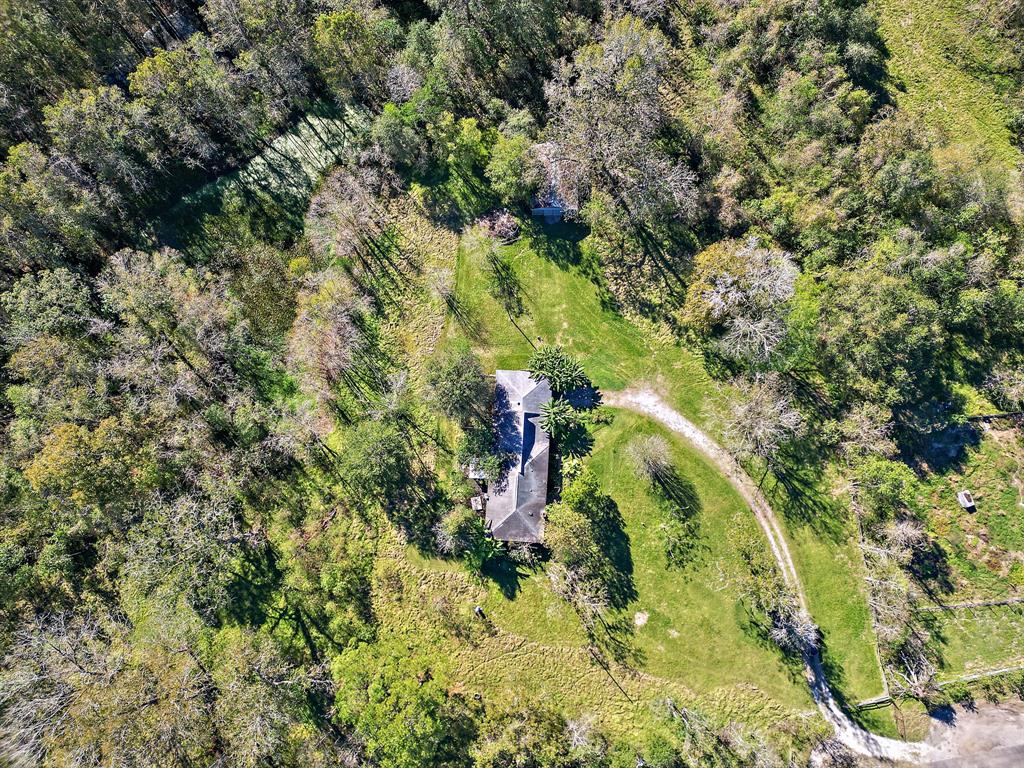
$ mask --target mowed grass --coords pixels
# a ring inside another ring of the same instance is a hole
[[[942,681],[962,676],[1024,664],[1024,605],[997,606],[943,611],[934,615],[935,625],[932,632],[941,642],[942,663],[938,678]]]
[[[876,653],[876,642],[868,606],[862,561],[854,539],[852,527],[846,531],[848,537],[833,539],[819,535],[808,526],[795,526],[788,524],[789,538],[797,570],[806,591],[811,614],[821,629],[823,640],[823,655],[829,666],[830,683],[852,703],[883,694],[883,683]]]
[[[573,262],[571,244],[549,235],[537,246],[526,237],[507,249],[526,289],[527,315],[516,320],[521,333],[486,291],[486,278],[480,256],[462,249],[457,270],[457,291],[467,313],[465,328],[450,320],[449,335],[468,335],[488,369],[524,366],[532,350],[530,342],[560,343],[580,358],[598,387],[613,390],[640,383],[651,384],[685,415],[715,435],[717,431],[712,408],[716,401],[715,389],[698,356],[683,347],[642,330],[628,320],[602,306],[598,289]],[[882,680],[875,653],[875,640],[866,601],[862,570],[849,519],[827,534],[788,515],[781,514],[814,617],[823,631],[837,687],[852,702],[881,694]],[[554,228],[553,235],[566,234],[566,228]],[[539,253],[554,253],[556,258],[543,258]],[[524,609],[524,617],[539,615]],[[528,602],[536,599],[525,590]],[[549,604],[537,606],[549,611]]]
[[[590,463],[619,508],[628,541],[635,598],[621,612],[635,626],[632,641],[639,654],[633,670],[613,666],[610,676],[591,662],[578,618],[551,590],[543,565],[518,571],[518,576],[484,580],[470,599],[478,601],[496,632],[486,643],[458,645],[453,676],[459,683],[488,697],[513,695],[516,691],[556,697],[562,705],[596,717],[613,729],[646,728],[651,702],[672,694],[723,723],[735,719],[765,728],[814,708],[798,662],[786,659],[754,627],[740,599],[738,587],[743,567],[732,541],[737,528],[758,536],[756,524],[728,482],[693,449],[645,418],[615,410],[610,424],[597,427]],[[664,503],[637,474],[626,454],[631,440],[642,434],[660,434],[670,441],[678,473],[694,484],[699,501],[697,549],[685,567],[668,567],[661,527],[669,518]],[[439,583],[475,583],[458,564],[425,557],[409,548],[406,559],[416,569],[418,583],[440,578]],[[614,684],[622,684],[634,702],[628,701]]]
[[[887,63],[891,80],[890,87],[900,108],[920,117],[929,125],[942,131],[956,144],[964,144],[979,151],[982,157],[1012,168],[1021,160],[1021,152],[1011,144],[1008,124],[1010,109],[1006,94],[1010,85],[1003,76],[992,74],[1008,63],[1010,53],[1003,42],[995,37],[985,19],[979,17],[972,0],[871,0],[889,56]]]

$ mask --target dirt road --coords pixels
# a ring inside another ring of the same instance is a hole
[[[646,388],[633,388],[622,391],[602,393],[604,404],[637,412],[654,419],[686,439],[723,473],[752,510],[769,543],[773,555],[786,583],[793,591],[803,609],[808,612],[806,597],[780,524],[765,496],[732,455],[694,424],[669,405],[653,390]],[[805,673],[812,695],[825,719],[834,727],[837,738],[852,751],[876,759],[921,764],[951,755],[929,743],[911,743],[873,735],[852,721],[839,706],[830,688],[817,649],[805,653]]]

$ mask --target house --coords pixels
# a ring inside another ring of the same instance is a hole
[[[526,370],[497,370],[495,376],[495,423],[499,452],[509,457],[502,478],[490,485],[485,507],[485,520],[492,535],[499,540],[515,542],[538,543],[543,541],[543,516],[547,494],[550,439],[539,423],[542,406],[551,400],[551,389],[546,379],[534,380]]]

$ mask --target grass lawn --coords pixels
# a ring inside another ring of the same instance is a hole
[[[971,0],[870,0],[880,24],[880,32],[889,53],[888,65],[895,97],[900,107],[923,118],[927,124],[945,131],[954,143],[963,143],[979,151],[983,157],[1013,168],[1021,159],[1020,152],[1011,143],[1007,124],[1010,114],[1006,93],[1010,84],[1004,77],[992,73],[1005,63],[1009,55],[1004,43],[995,37],[983,19],[978,19]]]
[[[529,340],[561,344],[579,356],[597,385],[606,389],[619,389],[634,383],[649,382],[658,388],[684,415],[716,432],[708,409],[714,398],[714,387],[698,356],[673,342],[644,331],[626,319],[602,306],[599,290],[579,266],[580,254],[572,243],[573,230],[562,226],[525,238],[508,248],[525,289],[527,314],[517,320],[519,331],[487,293],[482,261],[478,255],[461,251],[457,269],[457,291],[466,314],[461,324],[449,320],[449,337],[468,335],[487,368],[524,366],[532,350]],[[815,617],[824,632],[838,687],[850,701],[873,697],[882,691],[859,558],[848,522],[826,536],[816,527],[787,516],[784,521]],[[526,585],[521,594],[523,615],[516,622],[526,626],[543,611],[558,617],[550,598]],[[667,634],[670,622],[651,612],[650,629],[637,634],[647,644],[650,664],[661,664],[663,638],[648,637],[661,625]],[[605,481],[611,483],[623,473],[596,454]],[[549,639],[562,636],[563,629],[557,622],[539,630]],[[713,599],[705,606],[708,612],[719,609]],[[709,595],[692,595],[706,601]]]
[[[939,681],[1024,663],[1024,604],[944,611],[936,615],[937,624],[932,633],[941,640],[942,666],[939,676]]]
[[[672,340],[655,338],[618,314],[602,306],[598,287],[583,273],[577,241],[581,233],[568,226],[540,229],[507,248],[524,288],[526,313],[513,324],[487,291],[482,256],[461,250],[457,268],[456,291],[466,315],[464,323],[449,322],[449,334],[468,336],[487,369],[523,367],[533,350],[531,343],[561,344],[580,358],[597,387],[614,390],[645,382],[663,387],[676,407],[690,418],[702,422],[711,384],[699,358]]]
[[[585,650],[585,638],[575,614],[551,591],[542,567],[478,584],[460,566],[406,550],[406,560],[417,584],[467,585],[460,602],[467,608],[480,603],[497,633],[477,642],[468,642],[452,649],[453,677],[461,687],[492,696],[527,690],[541,696],[555,696],[564,707],[597,717],[611,730],[643,729],[650,723],[650,702],[672,695],[723,722],[733,719],[768,728],[814,708],[797,662],[788,661],[754,630],[738,598],[736,586],[742,567],[729,535],[738,526],[759,530],[743,503],[724,478],[695,451],[653,423],[628,412],[615,411],[611,424],[596,429],[592,465],[622,514],[629,543],[635,599],[623,610],[635,627],[634,641],[642,656],[633,671],[615,667],[612,672],[634,701],[627,701],[605,672],[591,662]],[[692,561],[682,568],[668,568],[659,527],[668,515],[626,458],[626,448],[633,436],[654,432],[670,439],[679,473],[693,483],[700,499],[699,546]],[[429,607],[436,597],[420,601]]]

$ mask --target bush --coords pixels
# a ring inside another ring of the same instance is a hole
[[[649,435],[636,438],[629,445],[628,452],[639,472],[651,482],[666,476],[671,471],[671,451],[668,441],[659,435]]]
[[[561,346],[545,346],[534,352],[528,363],[528,369],[535,379],[543,376],[547,379],[552,390],[556,395],[561,395],[583,387],[590,386],[590,382],[580,362],[574,357],[565,352]]]

